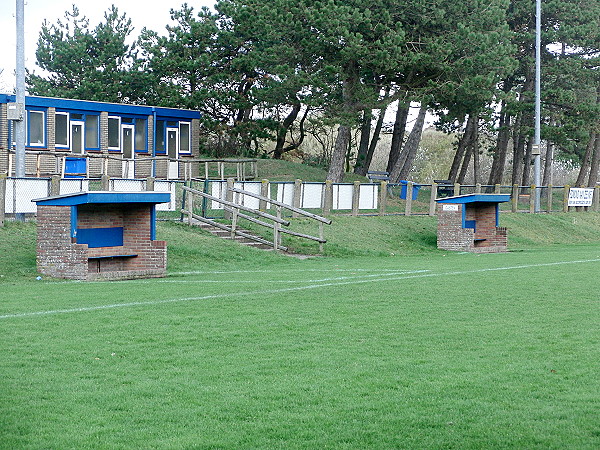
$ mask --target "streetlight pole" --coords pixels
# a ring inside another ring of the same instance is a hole
[[[535,124],[533,152],[534,156],[534,183],[536,187],[534,201],[535,212],[539,212],[541,208],[540,206],[541,180],[541,0],[536,0],[536,27],[535,58]]]
[[[24,0],[16,0],[16,106],[21,115],[19,120],[13,120],[16,146],[15,151],[15,174],[17,178],[25,178],[25,123],[24,119],[25,111],[25,73],[24,30]],[[19,221],[25,221],[25,214],[19,213],[14,217]]]

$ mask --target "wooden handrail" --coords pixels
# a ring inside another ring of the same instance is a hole
[[[323,236],[323,224],[330,224],[331,220],[285,204],[276,201],[272,201],[265,197],[242,190],[229,188],[229,191],[241,194],[246,194],[274,204],[277,208],[277,217],[259,210],[254,209],[226,200],[211,195],[196,189],[191,188],[187,186],[183,186],[183,192],[198,195],[203,198],[214,201],[222,205],[224,210],[232,214],[232,222],[231,226],[219,223],[213,220],[197,215],[193,213],[193,196],[186,201],[187,209],[181,207],[180,212],[188,216],[191,225],[192,218],[230,232],[233,237],[237,235],[263,243],[271,246],[275,249],[280,249],[286,251],[287,247],[281,245],[280,240],[280,234],[283,233],[319,242],[321,252],[322,246],[326,241]],[[319,237],[311,236],[282,228],[281,225],[286,226],[290,225],[289,221],[281,218],[281,212],[282,208],[286,208],[299,214],[319,221]],[[240,217],[251,222],[273,230],[273,243],[258,237],[247,234],[237,229],[237,221]],[[265,222],[256,218],[240,212],[245,211],[264,219],[271,220],[273,224]]]
[[[264,196],[247,191],[235,188],[230,189],[232,192],[250,196],[264,201],[289,210],[292,212],[305,216],[324,223],[329,225],[333,222],[329,219],[289,205],[269,198]]]
[[[279,223],[285,226],[289,226],[290,222],[284,219],[279,218],[270,214],[247,207],[246,206],[237,204],[233,202],[230,202],[195,189],[183,185],[183,190],[199,195],[210,200],[215,201],[222,204],[227,206],[233,209],[241,210],[253,213],[259,216]]]

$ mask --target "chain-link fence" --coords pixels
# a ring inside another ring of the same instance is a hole
[[[250,181],[192,179],[185,182],[187,186],[224,200],[234,201],[251,208],[269,211],[273,209],[272,204],[247,195],[228,193],[228,187],[244,190],[299,208],[319,214],[386,215],[435,215],[436,199],[456,195],[483,193],[510,194],[511,201],[500,205],[501,211],[524,212],[535,212],[535,191],[531,186],[487,185],[422,184],[403,182],[396,184],[381,182],[368,183],[290,182]],[[103,190],[129,192],[152,190],[171,193],[171,202],[157,206],[158,220],[180,220],[185,198],[182,181],[170,180],[110,178],[55,178],[32,178],[0,177],[0,213],[9,220],[16,214],[34,215],[37,209],[33,199],[78,192]],[[540,198],[539,212],[560,212],[569,210],[567,203],[570,186],[549,186],[539,188]],[[201,216],[208,218],[223,218],[224,214],[221,203],[204,199],[201,208]],[[599,211],[599,188],[595,188],[592,206],[584,209]]]

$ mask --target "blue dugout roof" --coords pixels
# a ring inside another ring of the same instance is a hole
[[[437,199],[436,198],[436,202],[441,203],[462,204],[485,203],[494,203],[496,204],[510,201],[510,194],[468,194],[466,195],[456,196]]]
[[[107,112],[110,114],[127,115],[148,116],[155,114],[160,118],[187,119],[201,119],[201,112],[185,109],[167,108],[150,106],[132,105],[83,100],[65,99],[48,97],[26,96],[25,101],[26,107],[37,108],[43,108],[54,107],[60,110],[84,112]],[[17,101],[15,95],[0,94],[0,103],[7,103]]]
[[[88,192],[82,192],[49,197],[31,200],[39,205],[62,206],[73,206],[87,204],[153,204],[166,203],[170,201],[170,193],[149,191],[147,192],[131,192],[97,191],[92,191]]]

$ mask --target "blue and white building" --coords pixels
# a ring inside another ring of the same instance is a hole
[[[26,175],[33,176],[64,175],[74,170],[88,177],[107,175],[112,177],[135,178],[155,177],[175,179],[193,175],[188,172],[193,165],[187,163],[199,155],[200,113],[192,110],[109,103],[90,101],[31,96],[26,96],[24,118],[26,125]],[[0,173],[14,174],[14,138],[12,114],[16,107],[14,95],[0,94]]]

